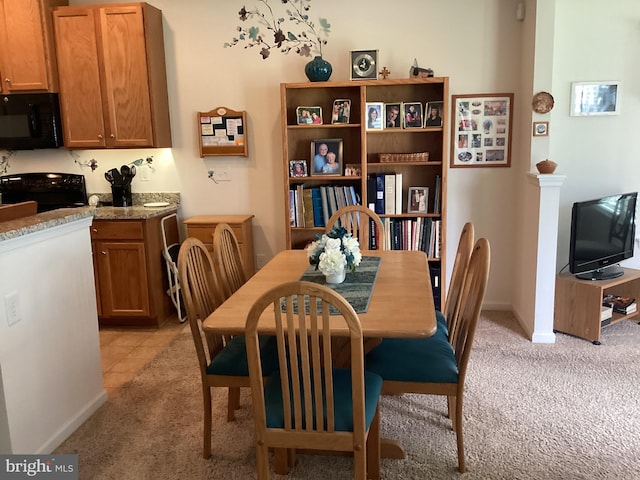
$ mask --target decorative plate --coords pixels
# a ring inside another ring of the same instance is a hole
[[[532,104],[533,110],[537,113],[545,114],[551,111],[554,106],[554,98],[550,93],[546,92],[540,92],[533,96]]]

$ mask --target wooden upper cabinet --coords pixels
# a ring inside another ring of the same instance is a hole
[[[2,81],[1,89],[2,93],[17,93],[27,91],[57,91],[57,78],[55,58],[52,37],[52,25],[50,13],[52,7],[64,5],[68,5],[68,0],[0,0],[0,73]]]
[[[116,148],[171,147],[171,140],[161,11],[145,3],[57,8],[53,13],[60,85],[60,97],[66,148]]]

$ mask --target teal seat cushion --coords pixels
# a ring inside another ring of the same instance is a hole
[[[353,431],[353,420],[351,378],[351,369],[333,369],[334,396],[335,430],[340,431]],[[265,399],[266,421],[268,428],[284,428],[284,413],[280,377],[279,372],[273,372],[265,382]],[[368,429],[373,419],[381,392],[383,381],[379,375],[365,371],[364,375],[365,395],[365,414],[366,428]],[[303,410],[303,425],[306,425],[304,415]],[[326,406],[322,409],[326,414]],[[326,397],[323,391],[323,399]]]
[[[365,360],[365,369],[378,374],[386,381],[422,382],[427,383],[458,383],[458,370],[453,349],[449,341],[436,333],[432,337],[411,339],[386,338],[376,347],[367,354]]]
[[[214,375],[237,376],[249,376],[248,363],[245,338],[244,336],[234,336],[215,357],[208,366],[206,370],[208,374]],[[259,336],[259,342],[263,372],[263,376],[267,376],[278,368],[277,342],[275,336]]]
[[[448,328],[447,320],[444,314],[440,311],[436,309],[436,317],[437,329],[436,333],[439,335],[444,336],[444,338],[448,338],[449,333]]]

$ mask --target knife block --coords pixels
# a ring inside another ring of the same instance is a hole
[[[127,207],[132,206],[132,201],[131,184],[119,186],[113,185],[111,186],[112,192],[112,203],[114,207]]]

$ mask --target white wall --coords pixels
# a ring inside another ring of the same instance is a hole
[[[558,173],[569,176],[562,190],[558,263],[566,264],[568,228],[567,206],[575,200],[634,188],[636,167],[632,115],[638,111],[639,3],[635,0],[616,0],[603,6],[598,0],[526,0],[526,21],[517,21],[514,14],[518,0],[350,0],[314,1],[311,16],[328,18],[332,30],[323,56],[335,67],[331,80],[348,80],[350,49],[379,49],[381,64],[391,70],[391,78],[405,78],[415,57],[421,65],[433,68],[438,76],[450,76],[450,94],[515,92],[512,168],[454,169],[449,171],[448,200],[448,252],[452,257],[462,225],[469,220],[475,222],[478,236],[488,236],[494,252],[486,305],[509,308],[515,303],[527,318],[530,314],[527,292],[536,267],[530,248],[521,248],[531,236],[525,175],[537,161],[548,157],[559,163]],[[90,191],[109,191],[102,174],[108,169],[153,153],[156,172],[146,184],[135,178],[133,191],[181,191],[183,202],[179,214],[184,218],[203,213],[255,213],[255,244],[259,267],[284,246],[284,216],[282,187],[279,82],[307,81],[302,69],[308,59],[276,53],[264,61],[256,50],[221,47],[234,36],[239,9],[257,2],[233,0],[151,0],[163,12],[172,127],[174,148],[165,150],[78,151],[83,162],[95,157],[100,163],[96,173],[77,166],[67,151],[20,152],[11,158],[11,171],[57,170],[86,173]],[[195,114],[222,105],[248,112],[250,157],[213,157],[200,160],[196,140]],[[570,80],[623,80],[622,114],[616,117],[578,118],[567,116]],[[531,141],[531,96],[544,88],[555,96],[556,108],[543,118],[550,120],[550,137]],[[231,182],[216,184],[207,178],[208,169],[228,168]],[[536,7],[544,7],[547,26],[536,30]],[[612,174],[612,163],[631,174]],[[70,0],[73,5],[90,4],[94,0]]]

